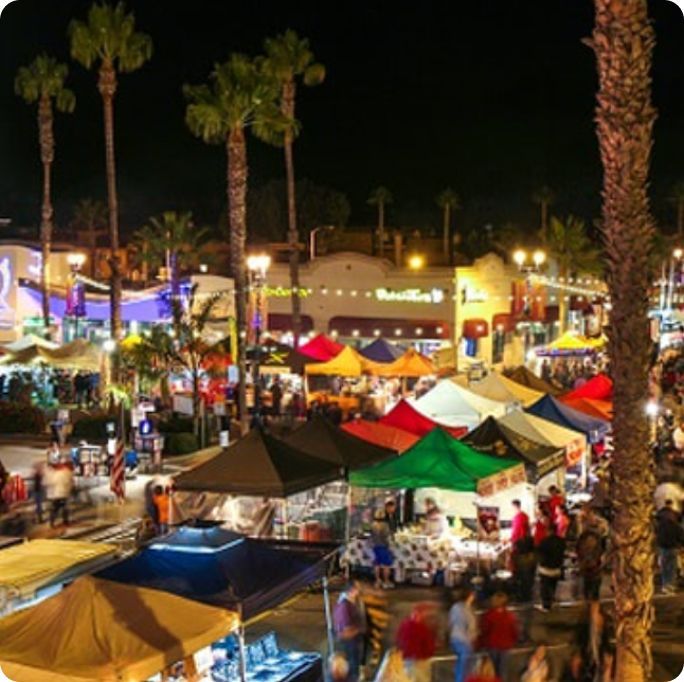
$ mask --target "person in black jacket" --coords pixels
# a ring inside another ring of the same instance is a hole
[[[684,544],[684,531],[680,525],[678,515],[674,508],[674,504],[671,499],[667,499],[664,506],[656,515],[656,539],[658,548],[662,589],[663,593],[671,593],[676,590],[677,574],[677,560],[679,548]]]
[[[541,604],[540,610],[546,612],[550,611],[554,600],[557,584],[561,577],[565,550],[565,541],[557,535],[555,528],[552,524],[549,528],[547,537],[542,540],[538,547],[538,573],[540,578]]]

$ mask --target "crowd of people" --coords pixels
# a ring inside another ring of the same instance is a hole
[[[541,378],[553,386],[564,391],[568,391],[579,388],[593,377],[600,373],[605,373],[609,371],[608,358],[603,355],[591,355],[583,359],[559,357],[552,362],[547,358],[543,358],[540,368]]]

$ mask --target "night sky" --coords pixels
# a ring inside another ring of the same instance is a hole
[[[205,81],[214,63],[234,52],[260,53],[263,39],[291,27],[310,39],[316,57],[328,67],[324,85],[300,91],[298,115],[304,128],[295,148],[297,175],[347,193],[352,207],[351,225],[372,223],[374,211],[364,203],[371,188],[383,183],[395,194],[390,223],[419,227],[440,220],[433,198],[445,185],[455,188],[465,204],[457,219],[468,230],[510,222],[536,227],[539,219],[530,195],[541,184],[551,185],[558,197],[554,211],[563,214],[571,211],[591,220],[599,211],[600,166],[592,121],[596,83],[594,55],[580,40],[590,34],[594,13],[590,0],[477,0],[469,2],[432,2],[265,0],[129,0],[127,6],[135,12],[138,28],[153,36],[155,56],[139,72],[121,75],[115,106],[116,144],[123,230],[134,230],[150,215],[165,209],[190,209],[205,223],[215,223],[224,204],[225,160],[223,148],[207,146],[190,134],[185,125],[181,84]],[[82,197],[106,198],[101,103],[94,74],[69,60],[66,30],[70,18],[84,18],[90,2],[82,0],[19,0],[4,10],[0,24],[0,214],[26,226],[38,223],[41,178],[34,111],[12,93],[15,70],[43,50],[71,64],[69,82],[78,99],[74,115],[57,115],[54,193],[58,224],[67,224],[73,204]],[[654,211],[667,229],[674,216],[667,197],[673,183],[684,176],[684,20],[676,6],[664,0],[650,2],[658,40],[655,57],[654,96],[658,112],[652,177]],[[251,182],[258,185],[282,176],[282,152],[252,138],[249,143]]]

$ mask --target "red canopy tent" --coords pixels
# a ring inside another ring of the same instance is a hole
[[[344,345],[336,342],[323,334],[319,334],[304,345],[299,347],[298,352],[318,362],[326,362],[334,358],[344,349]]]
[[[426,435],[436,427],[439,426],[445,431],[456,438],[460,438],[466,434],[468,430],[466,426],[460,427],[447,427],[442,425],[417,411],[408,401],[401,399],[393,409],[379,420],[381,424],[398,428],[421,437]]]
[[[420,436],[409,432],[402,429],[377,422],[361,419],[356,419],[342,425],[342,429],[353,435],[370,443],[396,451],[397,453],[401,453],[407,450],[420,440]]]
[[[597,400],[586,398],[580,398],[570,399],[564,397],[560,399],[565,405],[584,413],[605,420],[611,421],[613,413],[613,406],[612,402],[604,400]]]
[[[613,382],[606,374],[599,374],[593,377],[580,387],[569,392],[563,396],[562,401],[585,398],[593,400],[608,401],[612,401],[613,389]]]

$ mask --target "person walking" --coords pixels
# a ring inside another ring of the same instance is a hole
[[[456,601],[451,608],[449,614],[449,634],[451,647],[456,656],[455,673],[455,682],[465,682],[470,669],[474,643],[477,638],[477,622],[473,607],[475,596],[474,592],[468,589],[464,589],[457,594]]]
[[[547,536],[540,544],[538,548],[538,571],[540,578],[541,604],[540,610],[546,612],[550,611],[554,600],[557,584],[561,577],[565,550],[565,541],[557,536],[555,526],[550,525]]]
[[[514,499],[512,502],[514,513],[511,523],[511,528],[510,545],[514,548],[517,541],[529,535],[530,533],[530,523],[528,515],[521,509],[521,503],[519,499]]]
[[[386,589],[394,587],[391,578],[391,572],[394,558],[390,548],[391,534],[390,527],[384,509],[376,509],[374,516],[374,520],[371,526],[371,543],[373,548],[374,560],[375,586],[378,589],[382,588]]]
[[[43,505],[45,493],[44,478],[44,464],[41,462],[35,462],[33,469],[33,495],[35,507],[35,517],[37,523],[42,524],[43,522]]]
[[[679,549],[684,543],[684,531],[679,522],[679,517],[675,510],[673,500],[667,499],[662,509],[656,513],[656,539],[658,550],[661,575],[661,584],[663,593],[670,594],[676,591],[676,585],[678,577],[677,562]]]
[[[64,526],[69,526],[69,516],[68,501],[73,490],[73,472],[70,466],[66,462],[61,462],[48,470],[48,495],[51,502],[50,514],[49,519],[51,528],[55,528],[55,523],[57,516],[61,513]]]
[[[519,627],[516,615],[507,608],[508,596],[502,592],[497,592],[492,596],[490,608],[480,617],[479,629],[478,648],[485,650],[492,661],[497,675],[504,676],[508,653],[517,644],[519,637]]]
[[[558,537],[565,539],[568,533],[570,526],[570,519],[568,510],[565,504],[562,504],[557,506],[555,514],[554,523]]]
[[[154,489],[153,502],[156,512],[157,525],[160,534],[164,534],[168,532],[170,509],[170,499],[168,494],[161,485],[156,485]]]
[[[426,604],[418,604],[413,607],[410,615],[401,622],[397,631],[396,640],[397,647],[402,655],[405,669],[410,679],[416,682],[430,682],[431,678],[430,660],[435,654],[437,641],[435,629],[429,622],[429,613],[432,605]]]
[[[342,592],[334,608],[333,615],[333,624],[338,648],[345,657],[349,667],[348,678],[351,682],[357,682],[360,674],[361,659],[365,630],[365,617],[362,611],[360,591],[360,585],[355,581],[349,585],[346,590]]]
[[[595,528],[591,526],[587,526],[578,537],[576,545],[577,563],[582,582],[584,599],[588,601],[595,601],[599,599],[603,567],[603,540]]]

